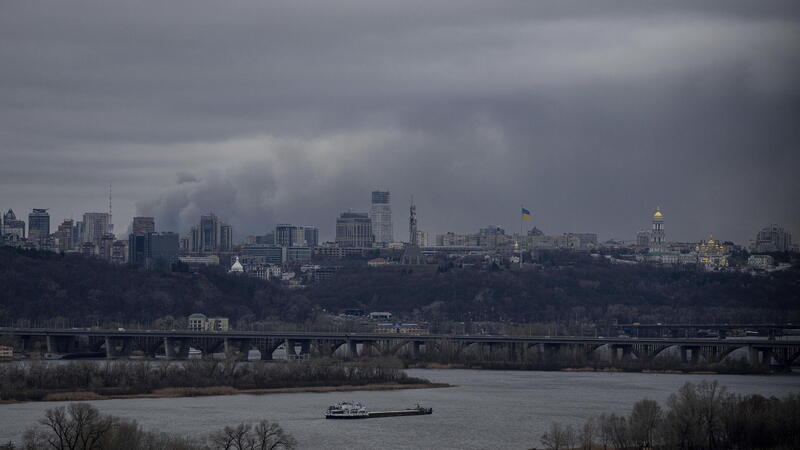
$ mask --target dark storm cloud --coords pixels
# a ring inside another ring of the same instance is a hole
[[[767,222],[779,222],[800,232],[797,125],[800,121],[800,10],[793,1],[579,2],[403,2],[381,5],[370,2],[215,2],[6,2],[0,9],[0,137],[2,202],[19,209],[53,206],[54,216],[103,209],[105,187],[114,180],[116,222],[126,221],[135,213],[156,215],[159,228],[186,231],[201,213],[213,210],[243,233],[261,233],[278,221],[321,225],[323,237],[331,237],[336,213],[347,208],[366,210],[372,188],[393,191],[397,237],[402,239],[407,201],[414,194],[423,228],[431,232],[468,231],[492,222],[516,229],[520,202],[534,210],[534,223],[548,232],[595,231],[606,237],[630,239],[659,204],[666,211],[669,237],[694,241],[709,234],[743,241]]]

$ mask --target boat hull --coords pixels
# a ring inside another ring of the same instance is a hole
[[[326,419],[366,419],[370,417],[369,415],[327,415],[326,413]]]
[[[392,417],[403,416],[426,415],[432,414],[432,408],[425,409],[421,408],[419,409],[402,410],[392,411],[382,411],[370,412],[366,415],[330,415],[326,414],[326,419],[362,419],[373,418]]]

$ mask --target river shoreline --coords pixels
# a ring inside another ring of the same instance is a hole
[[[235,395],[261,395],[291,393],[317,393],[367,391],[387,391],[396,390],[446,388],[454,386],[447,383],[374,383],[362,385],[316,386],[276,388],[246,389],[239,389],[228,386],[217,386],[197,388],[190,387],[182,388],[168,388],[158,389],[150,393],[134,394],[117,394],[105,395],[92,391],[53,392],[48,394],[41,400],[8,400],[0,401],[0,405],[7,404],[34,403],[66,401],[89,401],[123,399],[145,399]]]
[[[612,366],[596,367],[587,366],[579,367],[566,367],[556,368],[538,367],[534,368],[514,365],[498,364],[500,365],[484,364],[444,363],[429,362],[413,362],[406,365],[403,369],[428,369],[461,370],[502,371],[545,372],[579,372],[602,373],[631,373],[685,375],[723,375],[768,376],[800,375],[800,372],[792,371],[759,370],[759,369],[737,371],[733,370],[715,370],[699,368],[695,369],[663,369],[611,367]]]

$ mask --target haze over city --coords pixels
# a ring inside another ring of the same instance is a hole
[[[354,1],[333,9],[325,2],[266,4],[259,2],[137,2],[122,6],[99,1],[6,3],[0,16],[0,138],[2,207],[25,215],[31,208],[49,208],[54,221],[107,209],[108,183],[113,183],[115,231],[123,234],[134,215],[155,216],[159,229],[185,233],[201,214],[211,210],[234,227],[236,241],[284,222],[318,225],[323,240],[332,240],[336,215],[347,209],[367,211],[372,189],[391,190],[396,231],[405,230],[410,196],[417,202],[420,227],[430,233],[471,232],[492,222],[516,230],[520,203],[533,212],[532,224],[549,233],[595,232],[602,238],[633,239],[658,205],[666,212],[670,240],[696,241],[711,234],[745,244],[763,225],[779,223],[796,234],[800,231],[799,178],[800,10],[794,2],[532,2],[528,3],[426,2],[385,5]]]

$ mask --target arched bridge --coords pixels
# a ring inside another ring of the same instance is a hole
[[[23,352],[37,345],[53,355],[62,355],[96,352],[110,358],[126,357],[135,352],[150,356],[161,355],[168,359],[188,358],[190,347],[199,350],[204,354],[224,352],[227,356],[246,358],[250,350],[258,350],[264,360],[272,359],[273,352],[279,348],[284,349],[289,357],[341,356],[354,357],[369,355],[399,355],[414,359],[431,350],[459,355],[468,352],[505,352],[510,361],[520,360],[533,353],[546,357],[567,354],[590,356],[598,349],[604,347],[610,351],[611,360],[623,361],[627,359],[650,361],[665,352],[680,355],[681,361],[715,363],[720,362],[734,351],[746,349],[749,361],[754,364],[778,364],[788,368],[800,358],[800,340],[771,340],[760,338],[735,339],[609,338],[474,335],[420,335],[322,332],[273,332],[239,331],[215,332],[145,330],[40,329],[0,328],[0,336],[11,336],[21,342]]]

